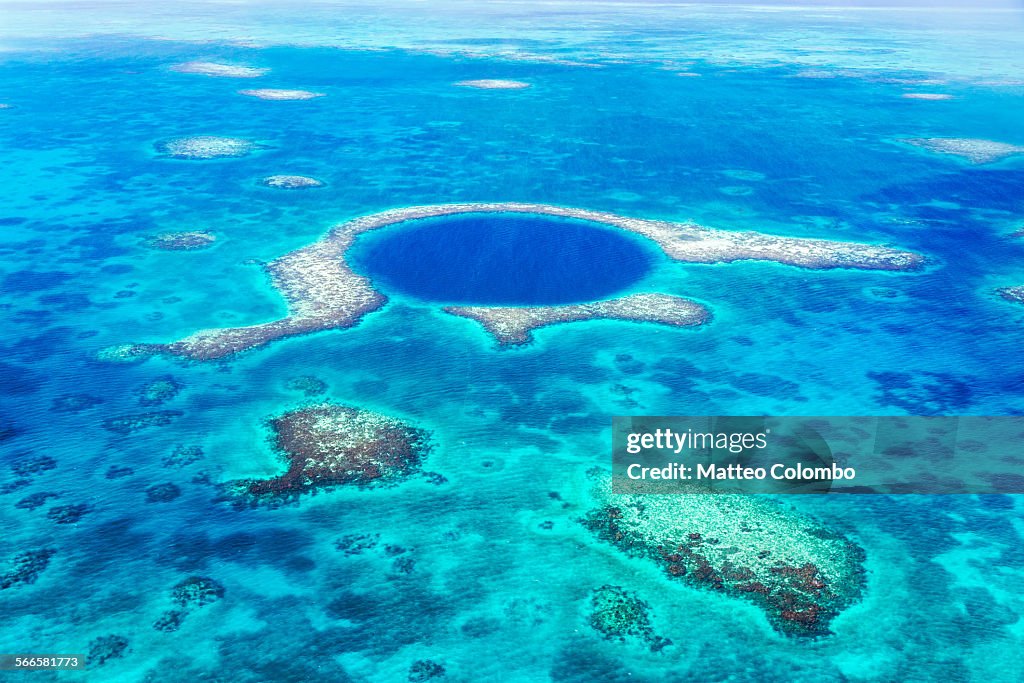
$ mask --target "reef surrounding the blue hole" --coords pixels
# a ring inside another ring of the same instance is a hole
[[[918,254],[886,246],[715,229],[694,224],[626,217],[609,213],[538,204],[512,203],[483,203],[422,206],[391,210],[360,217],[331,229],[321,240],[276,259],[265,266],[273,284],[289,304],[287,317],[258,325],[202,330],[176,342],[135,344],[133,355],[164,353],[202,361],[220,358],[286,337],[354,326],[363,316],[382,307],[388,299],[366,277],[353,271],[345,255],[359,234],[408,221],[473,213],[494,214],[517,213],[580,219],[631,232],[655,242],[670,260],[708,264],[750,260],[770,261],[814,270],[842,268],[907,272],[921,267],[924,259]],[[521,328],[507,333],[494,333],[501,343],[524,343],[531,328],[576,319],[603,318],[691,325],[705,321],[707,313],[696,303],[681,304],[675,297],[646,297],[595,303],[589,309],[543,308],[523,314],[523,309],[448,308],[451,313],[484,321],[488,330]]]

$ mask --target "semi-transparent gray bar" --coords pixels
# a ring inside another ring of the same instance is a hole
[[[614,493],[818,493],[964,494],[1024,493],[1024,416],[884,417],[633,416],[612,418],[613,488]]]

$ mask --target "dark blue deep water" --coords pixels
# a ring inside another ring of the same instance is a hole
[[[472,304],[538,305],[591,301],[614,294],[633,285],[650,271],[653,250],[631,235],[592,222],[538,215],[506,216],[491,214],[476,214],[419,220],[361,236],[351,254],[357,270],[373,279],[381,289],[404,293],[423,300]]]

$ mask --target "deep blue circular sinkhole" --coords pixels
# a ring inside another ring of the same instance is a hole
[[[475,213],[413,220],[361,235],[347,255],[354,269],[372,279],[378,288],[434,302],[488,305],[546,305],[583,302],[607,298],[633,285],[649,272],[655,255],[653,248],[629,233],[594,222],[535,214],[497,214]]]

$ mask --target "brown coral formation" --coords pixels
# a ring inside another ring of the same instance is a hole
[[[335,227],[319,241],[285,255],[266,266],[272,282],[288,302],[288,316],[275,321],[244,327],[208,329],[169,344],[138,344],[109,351],[107,358],[131,360],[148,354],[163,353],[201,360],[220,358],[286,337],[327,330],[354,327],[364,315],[383,307],[388,299],[374,289],[369,279],[352,271],[344,256],[359,234],[410,220],[471,213],[527,213],[581,219],[633,232],[654,241],[673,260],[691,263],[723,263],[744,260],[772,261],[812,269],[851,268],[870,270],[903,271],[919,268],[924,261],[920,255],[884,246],[713,229],[694,224],[625,217],[608,213],[539,204],[511,203],[480,203],[424,206],[396,209],[361,217]],[[636,305],[635,299],[625,304],[609,304],[609,310]],[[670,309],[684,306],[679,299]]]
[[[281,474],[267,479],[250,479],[232,482],[227,486],[231,493],[253,504],[265,503],[278,504],[303,494],[339,485],[369,486],[394,484],[419,470],[429,449],[429,434],[391,417],[347,406],[324,403],[288,412],[269,421],[272,432],[272,444],[288,468]]]
[[[612,545],[627,556],[645,558],[673,578],[694,586],[749,600],[760,607],[777,630],[793,636],[820,636],[828,634],[831,620],[861,596],[864,552],[855,544],[812,519],[793,511],[783,511],[765,499],[752,496],[681,494],[653,495],[622,494],[609,495],[600,480],[595,490],[596,505],[579,520],[595,537]]]

